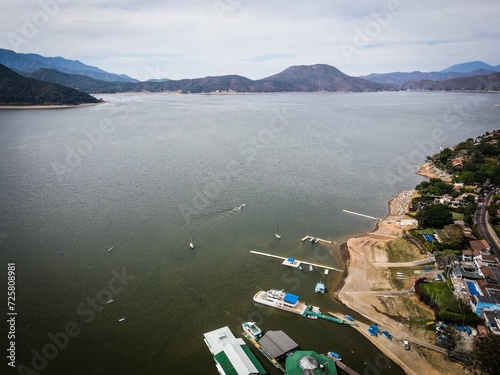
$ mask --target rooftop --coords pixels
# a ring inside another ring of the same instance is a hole
[[[298,351],[286,359],[286,370],[285,375],[301,375],[305,374],[310,375],[337,375],[337,369],[334,361],[325,355],[310,351]]]
[[[294,341],[287,335],[283,331],[279,330],[280,331],[269,331],[259,340],[259,344],[274,358],[278,358],[295,349],[298,347],[298,344]]]

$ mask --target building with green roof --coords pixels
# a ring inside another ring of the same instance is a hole
[[[337,370],[334,360],[328,357],[328,356],[311,351],[296,351],[295,353],[286,359],[286,370],[285,375],[337,375]]]
[[[210,332],[204,333],[204,341],[211,352],[214,358],[218,372],[222,375],[261,375],[268,374],[253,353],[241,338],[236,338],[227,326]]]

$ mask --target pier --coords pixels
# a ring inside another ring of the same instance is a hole
[[[318,264],[313,263],[296,259],[295,261],[299,263],[299,264],[303,264],[310,265],[314,267],[322,268],[326,270],[331,270],[341,272],[343,272],[343,270],[334,267]],[[289,258],[283,257],[271,254],[254,251],[250,251],[250,253],[254,254],[273,258],[283,260],[281,261],[285,261]]]
[[[330,244],[338,244],[337,242],[321,239],[316,237],[307,235],[301,241],[303,242],[307,240],[308,239],[316,238],[318,242],[322,242]]]
[[[363,214],[350,211],[346,210],[343,210],[343,212],[359,216],[369,218],[375,220],[380,220],[382,219],[378,218],[371,216]]]
[[[350,321],[346,319],[340,319],[336,317],[332,316],[328,316],[323,314],[312,311],[312,306],[308,306],[304,313],[301,315],[304,317],[308,315],[314,316],[319,318],[322,319],[330,321],[335,323],[349,325],[353,325],[353,322]]]

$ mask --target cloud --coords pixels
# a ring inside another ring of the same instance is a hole
[[[331,64],[351,75],[357,75],[394,70],[424,70],[432,67],[439,70],[456,63],[474,60],[482,60],[496,65],[500,61],[497,45],[500,34],[499,22],[500,4],[495,0],[484,0],[479,4],[466,0],[420,1],[404,0],[353,2],[318,0],[313,2],[276,0],[272,2],[257,0],[173,0],[169,1],[147,0],[141,2],[125,0],[91,0],[78,2],[66,0],[3,0],[3,20],[0,24],[0,47],[13,49],[8,35],[21,35],[26,24],[37,20],[40,25],[34,35],[18,46],[18,52],[30,52],[79,60],[112,72],[123,73],[139,78],[152,69],[167,73],[169,78],[188,78],[224,74],[239,74],[255,79],[271,75],[292,65],[322,63]],[[359,50],[347,60],[341,45],[350,45]],[[368,36],[364,45],[355,45],[356,38],[361,41],[360,32]],[[47,13],[47,22],[43,23],[43,13]],[[52,7],[52,13],[44,10]]]

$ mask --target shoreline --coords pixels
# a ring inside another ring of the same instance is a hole
[[[103,101],[96,103],[86,103],[70,105],[15,105],[0,105],[0,110],[5,109],[59,109],[74,108],[91,106],[103,104],[107,103],[109,102]]]
[[[388,263],[387,254],[383,246],[393,240],[402,237],[403,229],[398,227],[396,221],[404,218],[406,210],[414,194],[415,190],[407,190],[388,201],[389,211],[387,215],[377,223],[372,231],[350,238],[339,247],[340,254],[345,266],[345,270],[339,283],[332,294],[347,307],[361,315],[368,320],[389,331],[394,338],[392,341],[379,337],[373,337],[367,332],[368,325],[358,322],[359,326],[352,326],[372,343],[385,355],[401,367],[406,374],[417,375],[424,373],[428,375],[453,374],[462,372],[462,366],[448,360],[439,352],[439,348],[430,343],[422,334],[414,333],[408,325],[394,319],[393,315],[399,315],[404,320],[405,316],[398,314],[397,307],[405,306],[400,295],[410,298],[415,297],[403,291],[399,294],[390,294],[395,291],[390,281],[391,272],[388,268],[374,265],[374,263]],[[412,343],[411,350],[404,350],[402,340],[408,340]],[[396,313],[384,313],[387,309],[386,305],[396,309]]]

